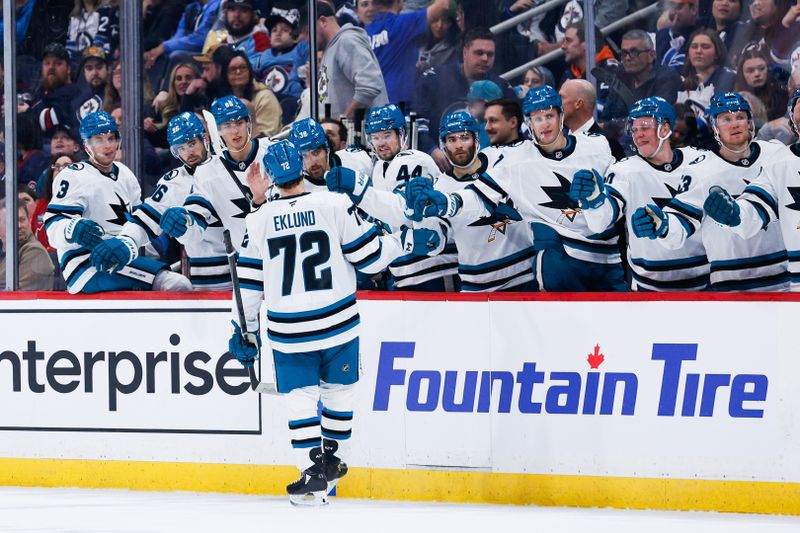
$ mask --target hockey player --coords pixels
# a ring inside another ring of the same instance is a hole
[[[536,291],[531,261],[534,255],[532,230],[528,224],[516,222],[500,213],[494,216],[484,217],[476,221],[455,218],[451,220],[453,236],[458,248],[458,270],[462,291]],[[479,125],[471,115],[463,110],[444,116],[439,127],[440,147],[451,164],[453,169],[440,177],[434,185],[436,189],[446,193],[456,192],[476,182],[482,173],[486,171],[489,163],[484,151],[479,152]]]
[[[704,212],[715,221],[726,226],[740,237],[749,240],[764,230],[768,231],[772,222],[780,228],[784,244],[788,254],[791,291],[800,291],[800,233],[797,229],[800,225],[798,194],[800,190],[800,143],[795,143],[772,160],[764,163],[762,170],[758,177],[747,186],[739,197],[734,199],[728,190],[718,186],[711,189],[703,205]],[[796,106],[800,98],[800,89],[797,89],[789,101],[788,112],[793,131],[797,134],[800,129],[800,106]]]
[[[241,244],[245,228],[244,219],[254,206],[264,203],[266,199],[262,191],[255,197],[248,184],[248,168],[261,160],[270,141],[265,138],[252,139],[252,120],[244,103],[235,96],[224,96],[212,102],[211,111],[225,146],[221,156],[213,156],[198,166],[195,172],[195,183],[193,192],[181,206],[172,207],[166,210],[161,218],[161,226],[165,233],[185,244],[201,240],[206,229],[223,227],[231,232],[232,243],[237,247]]]
[[[413,177],[425,176],[433,182],[439,174],[438,168],[430,156],[420,151],[407,149],[407,132],[405,118],[397,105],[391,104],[370,110],[365,127],[373,151],[378,157],[371,179],[343,167],[335,167],[326,176],[326,182],[330,191],[348,194],[354,203],[368,215],[386,224],[392,232],[400,232],[405,227],[413,225],[406,211],[403,195],[407,181]],[[396,290],[417,291],[456,291],[460,288],[457,276],[457,257],[448,222],[441,220],[418,222],[419,227],[424,227],[437,232],[442,249],[437,249],[431,257],[416,255],[398,258],[389,268],[393,279],[392,288]]]
[[[779,226],[775,224],[768,225],[751,238],[745,239],[721,226],[709,218],[704,217],[703,203],[711,187],[722,187],[735,197],[741,195],[747,185],[757,177],[764,165],[781,158],[787,148],[779,142],[752,141],[755,129],[749,103],[739,93],[721,93],[712,98],[709,113],[712,129],[719,146],[716,156],[708,153],[700,165],[703,172],[694,172],[700,184],[677,196],[662,211],[657,207],[651,210],[655,217],[654,222],[664,225],[657,241],[670,249],[680,249],[690,235],[699,231],[710,265],[710,286],[712,290],[725,291],[737,290],[780,291],[788,290],[789,281],[787,256]],[[656,224],[647,227],[654,231]]]
[[[370,274],[379,272],[400,255],[424,250],[429,238],[427,230],[408,230],[399,235],[381,236],[373,225],[362,220],[344,195],[321,191],[309,194],[304,188],[302,157],[289,141],[281,141],[269,147],[264,158],[264,168],[280,191],[280,198],[261,206],[246,218],[247,237],[241,249],[237,269],[240,276],[248,331],[259,331],[259,310],[262,298],[266,294],[266,328],[274,360],[278,392],[286,394],[291,440],[301,477],[286,487],[291,501],[297,504],[325,504],[328,492],[347,471],[346,462],[347,444],[351,436],[355,394],[354,386],[359,378],[359,316],[355,294],[355,270]],[[234,321],[234,332],[229,343],[230,351],[246,366],[253,365],[261,342],[256,334],[244,335]],[[321,399],[321,416],[317,409]]]
[[[465,220],[472,221],[488,216],[519,221],[524,218],[534,224],[534,275],[540,289],[562,291],[623,290],[624,282],[616,248],[616,234],[612,228],[600,233],[589,230],[582,212],[568,196],[572,176],[564,176],[561,172],[601,165],[612,157],[607,146],[587,137],[558,146],[560,115],[560,98],[552,88],[545,86],[529,91],[525,104],[539,143],[555,148],[552,158],[558,161],[569,160],[569,165],[550,164],[538,166],[526,159],[507,165],[495,165],[464,190],[453,193],[436,192],[421,180],[409,184],[406,196],[409,207],[422,216],[461,217]]]
[[[144,257],[136,258],[137,250],[132,247],[129,251],[134,260],[112,272],[99,271],[91,264],[90,255],[93,249],[102,243],[104,235],[116,236],[129,218],[132,207],[140,203],[141,192],[138,180],[125,165],[114,161],[120,142],[119,127],[108,113],[102,111],[89,114],[81,121],[80,133],[88,158],[85,162],[73,164],[60,173],[53,185],[53,197],[47,209],[44,222],[49,241],[57,250],[62,271],[69,293],[93,293],[116,290],[191,290],[191,285],[185,277],[170,271],[165,263]]]
[[[680,249],[670,250],[652,240],[666,232],[666,226],[660,223],[661,208],[667,204],[677,195],[697,186],[701,164],[709,155],[694,148],[672,148],[669,139],[676,119],[671,105],[660,97],[648,97],[635,103],[629,115],[628,124],[638,155],[624,159],[611,167],[604,181],[598,173],[587,172],[576,175],[570,190],[571,197],[579,202],[589,226],[595,232],[609,231],[619,219],[624,217],[628,236],[628,259],[632,277],[631,289],[645,291],[701,290],[707,287],[709,279],[709,265],[699,232],[691,235]]]
[[[323,128],[312,118],[295,121],[291,126],[289,139],[301,153],[304,163],[303,171],[306,181],[306,190],[311,192],[317,189],[327,190],[324,175],[330,169],[337,166],[343,166],[368,175],[371,173],[373,163],[371,158],[364,150],[354,149],[348,149],[333,151]]]
[[[172,118],[167,126],[167,138],[172,154],[184,165],[165,174],[159,182],[153,194],[134,210],[132,218],[123,227],[118,236],[104,241],[93,250],[91,257],[92,265],[102,271],[122,267],[137,257],[136,251],[161,234],[160,219],[165,210],[172,206],[181,205],[191,193],[196,168],[208,158],[208,146],[204,126],[197,116],[192,113],[184,112]],[[189,261],[192,285],[197,290],[230,290],[231,284],[227,259],[222,241],[222,227],[210,227],[203,233],[201,241],[186,241],[185,248]]]

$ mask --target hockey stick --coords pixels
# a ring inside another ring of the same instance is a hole
[[[232,284],[232,291],[237,310],[238,320],[243,336],[247,334],[247,327],[238,274],[236,270],[236,253],[233,247],[229,230],[225,229],[222,233],[229,265]],[[252,390],[262,394],[277,394],[277,390],[274,383],[267,383],[259,382],[255,372],[255,365],[247,367],[251,384]]]
[[[416,112],[411,112],[409,115],[409,123],[410,137],[409,141],[411,150],[418,150],[418,129],[417,116]]]
[[[224,148],[214,117],[209,111],[203,109],[202,113],[205,120],[210,142],[213,149],[217,156],[221,156]]]

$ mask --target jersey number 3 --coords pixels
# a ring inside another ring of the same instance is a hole
[[[302,260],[302,275],[306,292],[318,290],[332,289],[332,273],[330,267],[322,269],[317,274],[317,269],[330,259],[330,242],[327,234],[322,231],[308,231],[299,236],[291,235],[271,238],[267,241],[270,259],[274,259],[283,251],[284,255],[283,272],[282,295],[287,296],[291,294],[296,266],[298,240],[301,254],[313,250],[316,246],[316,253],[309,255]]]

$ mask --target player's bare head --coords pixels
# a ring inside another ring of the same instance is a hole
[[[519,131],[523,121],[522,109],[516,101],[508,99],[500,99],[488,102],[484,115],[485,125],[485,130],[492,144],[509,144],[517,140],[520,136]]]
[[[471,165],[476,158],[479,147],[478,137],[479,127],[474,118],[468,112],[460,111],[444,116],[439,127],[440,146],[451,163],[456,167],[465,168]]]
[[[750,104],[741,94],[734,92],[717,94],[712,98],[709,113],[711,117],[713,130],[715,138],[722,147],[734,153],[739,154],[743,153],[749,149],[749,144],[754,135],[755,131]]]

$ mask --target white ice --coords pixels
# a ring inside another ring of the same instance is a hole
[[[256,496],[179,492],[143,492],[119,490],[24,488],[0,488],[0,531],[64,533],[170,532],[213,533],[290,532],[314,531],[325,532],[415,533],[420,532],[454,533],[549,532],[634,533],[763,533],[800,531],[800,517],[690,512],[671,512],[562,508],[523,506],[393,502],[333,498],[329,506],[316,508],[293,508],[285,498]]]

